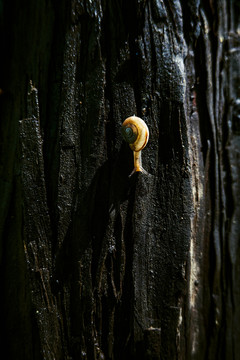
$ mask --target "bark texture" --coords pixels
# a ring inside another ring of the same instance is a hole
[[[1,347],[8,355],[8,359],[38,360],[87,359],[194,359],[237,359],[240,353],[240,208],[238,199],[240,195],[240,93],[239,36],[240,8],[237,0],[202,1],[115,0],[5,1],[0,2],[0,34],[2,46],[0,95],[1,113],[0,145],[1,149],[0,178],[1,199],[0,210],[0,279],[2,303],[0,323],[4,334]],[[122,121],[133,114],[145,119],[150,131],[149,143],[142,153],[144,167],[149,175],[138,173],[129,178],[133,165],[133,155],[127,144],[123,142],[120,132]]]

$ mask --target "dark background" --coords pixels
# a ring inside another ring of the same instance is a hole
[[[240,7],[238,1],[94,0],[62,0],[8,1],[0,0],[0,34],[1,44],[0,67],[0,233],[1,353],[8,359],[170,359],[239,359],[240,349],[240,222],[240,181],[240,90],[239,45]],[[150,130],[149,143],[142,153],[144,167],[149,175],[138,173],[129,178],[133,165],[132,152],[121,136],[120,127],[125,118],[134,114],[144,119]]]

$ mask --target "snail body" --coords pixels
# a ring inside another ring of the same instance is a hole
[[[142,166],[141,151],[146,145],[148,141],[149,137],[149,131],[147,126],[145,122],[140,118],[135,116],[131,116],[124,121],[122,125],[121,132],[123,137],[126,142],[128,142],[130,147],[133,152],[134,158],[134,169],[130,176],[135,172],[140,172],[147,173]]]

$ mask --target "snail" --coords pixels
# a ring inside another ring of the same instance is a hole
[[[141,151],[146,145],[148,141],[149,137],[149,131],[147,125],[141,118],[134,116],[129,117],[123,122],[121,130],[122,135],[125,141],[128,142],[130,147],[133,152],[134,160],[134,169],[129,176],[136,172],[142,172],[147,175],[147,173],[142,166]]]

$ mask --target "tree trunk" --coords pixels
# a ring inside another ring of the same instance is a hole
[[[239,48],[240,9],[237,0],[200,1],[116,0],[37,1],[21,2],[0,1],[1,66],[2,76],[0,87],[1,119],[0,139],[1,149],[0,186],[1,190],[0,225],[1,303],[2,353],[6,353],[8,359],[162,359],[237,359],[240,353],[240,221],[240,197]],[[122,139],[120,129],[124,119],[134,114],[144,119],[150,130],[149,142],[142,152],[143,165],[148,174],[136,173],[129,177],[133,167],[133,152]]]

